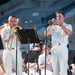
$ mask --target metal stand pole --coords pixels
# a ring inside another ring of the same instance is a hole
[[[45,75],[46,75],[46,47],[45,49]],[[46,32],[46,37],[45,44],[47,44],[47,31]],[[47,30],[47,26],[46,25],[46,30]]]
[[[17,49],[18,39],[17,38],[18,38],[16,34],[16,74],[17,75],[17,57],[18,59],[17,55],[18,53]]]
[[[29,75],[29,61],[30,57],[29,56],[30,46],[29,45],[30,39],[28,37],[28,49],[29,47],[28,51],[29,49],[28,54],[28,75]]]

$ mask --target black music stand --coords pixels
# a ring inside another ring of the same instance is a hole
[[[36,30],[35,29],[22,29],[22,30],[17,30],[17,34],[20,40],[21,44],[28,44],[28,46],[29,46],[29,43],[40,43],[40,41],[39,38],[36,32]],[[29,67],[29,55],[28,55],[28,67]],[[28,75],[29,75],[29,69],[28,69]],[[29,47],[28,48],[29,48]],[[29,50],[30,50],[30,49]]]
[[[4,49],[1,37],[1,34],[0,37],[0,49]]]
[[[17,30],[17,33],[21,43],[23,44],[34,43],[39,43],[39,41],[40,43],[39,38],[37,34],[35,29],[24,29],[20,30]]]

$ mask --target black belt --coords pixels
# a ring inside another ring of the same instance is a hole
[[[61,45],[59,42],[58,45]]]
[[[6,48],[9,50],[14,50],[15,48],[8,49],[10,48],[8,47]]]
[[[11,48],[13,50],[16,48]]]

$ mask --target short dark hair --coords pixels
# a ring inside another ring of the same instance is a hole
[[[65,15],[63,11],[57,11],[56,14],[57,14],[61,13],[65,18]]]
[[[17,17],[14,15],[12,15],[12,17]]]
[[[12,17],[17,19],[18,18],[14,15],[10,15],[8,19],[9,22],[10,18],[12,18]]]

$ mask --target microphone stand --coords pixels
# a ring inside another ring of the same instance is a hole
[[[45,75],[46,75],[46,47],[45,49]],[[46,27],[46,37],[45,44],[47,44],[47,26],[50,24],[47,24]]]
[[[16,75],[17,75],[17,68],[18,64],[17,66],[18,61],[17,63],[18,55],[17,57],[18,53],[18,41],[17,32],[15,32],[16,38]]]
[[[45,44],[47,44],[47,27],[52,24],[51,20],[49,25],[49,22],[46,26],[46,37]],[[46,47],[45,49],[45,75],[46,75]]]
[[[18,59],[17,55],[18,53],[17,49],[18,45],[17,47],[18,43],[17,33],[15,33],[16,37],[16,75],[17,75],[17,57]]]
[[[29,42],[30,44],[30,39],[28,37],[28,49],[29,47],[28,51],[29,49],[28,54],[28,75],[29,75],[29,63],[30,59],[29,54],[30,49]]]

